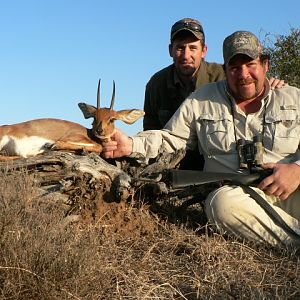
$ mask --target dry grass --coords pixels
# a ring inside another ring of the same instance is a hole
[[[231,239],[226,240],[221,236],[189,229],[183,225],[176,225],[160,219],[156,215],[151,213],[146,205],[136,208],[126,204],[106,203],[100,200],[96,205],[97,213],[93,221],[86,219],[80,223],[61,226],[64,217],[61,208],[53,203],[44,203],[38,197],[32,179],[24,172],[15,176],[0,174],[0,299],[7,299],[231,299],[300,299],[300,256],[287,251],[254,246]]]

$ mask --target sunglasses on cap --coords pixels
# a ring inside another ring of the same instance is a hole
[[[199,24],[194,22],[188,21],[178,21],[172,26],[171,31],[171,36],[173,36],[173,34],[180,30],[182,30],[186,29],[191,31],[198,32],[202,33],[204,35],[203,27]]]

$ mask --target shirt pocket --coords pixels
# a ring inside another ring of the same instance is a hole
[[[233,126],[232,117],[227,115],[214,116],[206,114],[207,115],[201,115],[198,119],[200,127],[201,136],[198,138],[202,140],[201,145],[203,145],[203,151],[207,152],[208,155],[213,155],[224,154],[230,152],[234,152],[233,146],[234,144],[234,131]]]
[[[285,155],[292,154],[296,152],[299,146],[300,138],[300,121],[298,118],[296,111],[290,110],[282,110],[275,116],[266,118],[266,135],[264,139],[264,146],[269,149],[278,154]]]

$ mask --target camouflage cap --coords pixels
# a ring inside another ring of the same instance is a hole
[[[171,41],[173,41],[175,37],[179,32],[184,31],[188,31],[192,33],[197,39],[202,40],[202,38],[204,42],[205,37],[203,28],[201,24],[198,20],[189,18],[184,18],[174,23],[171,29]]]
[[[248,56],[253,59],[255,59],[263,52],[263,48],[257,37],[252,33],[248,31],[237,31],[225,38],[223,45],[223,53],[224,63],[226,66],[234,56],[238,54],[244,54]]]

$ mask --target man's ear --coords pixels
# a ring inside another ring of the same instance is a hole
[[[204,45],[202,49],[202,53],[201,58],[204,59],[207,54],[208,50],[208,46],[206,45]]]
[[[271,61],[267,60],[266,59],[265,66],[266,74],[270,69],[270,62]]]
[[[171,44],[169,44],[169,53],[170,57],[173,57],[172,50],[173,49],[173,45]]]

